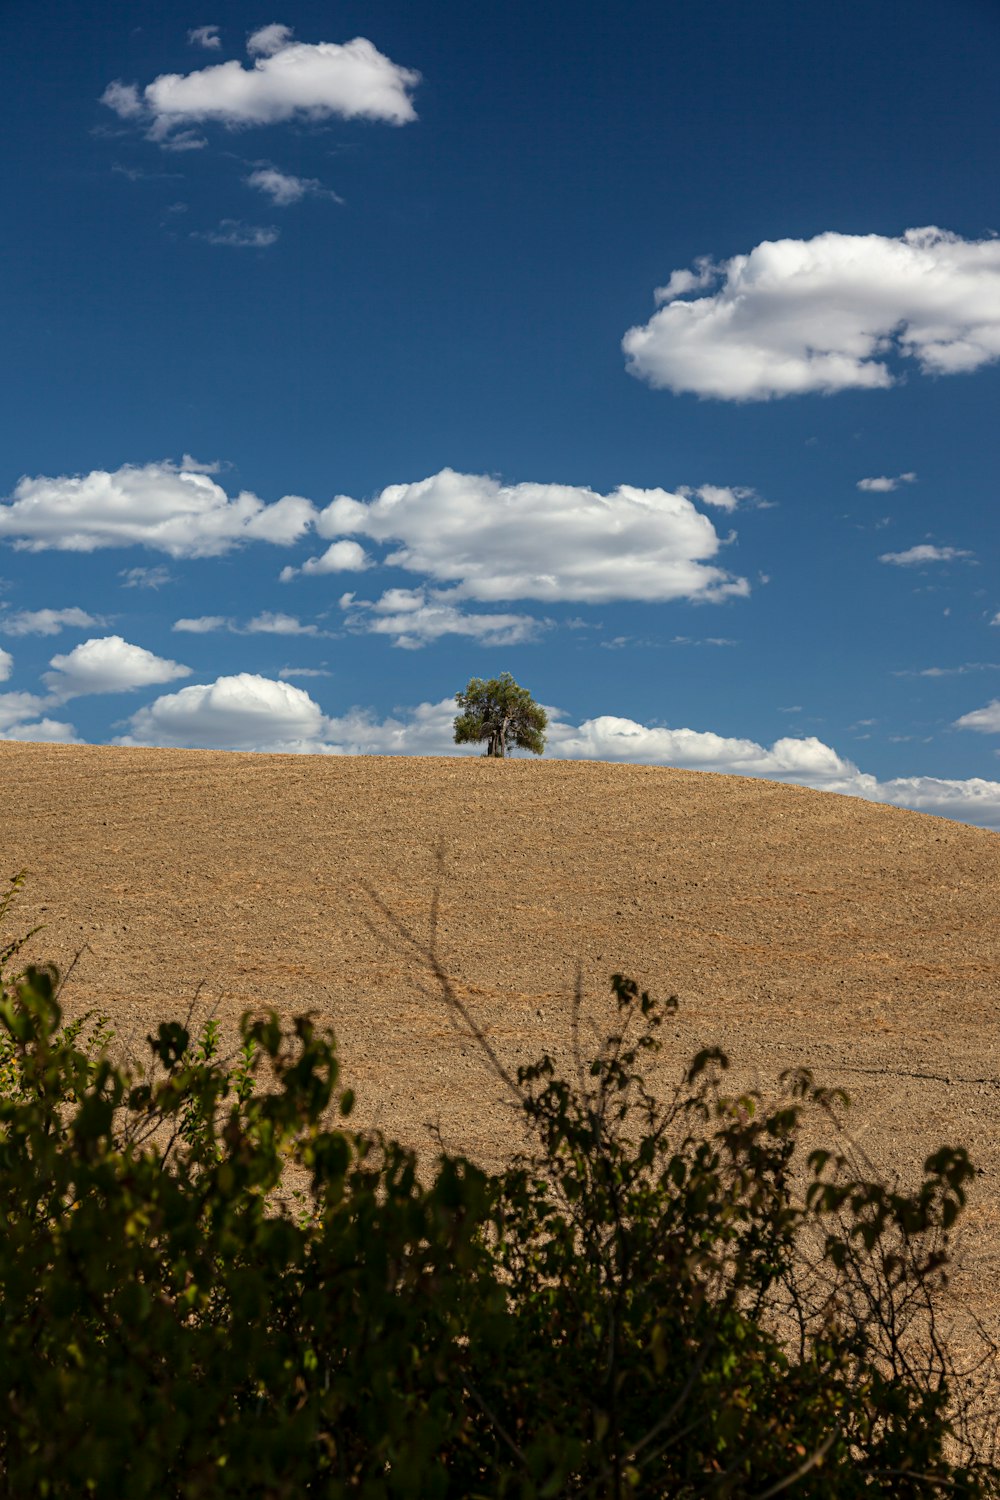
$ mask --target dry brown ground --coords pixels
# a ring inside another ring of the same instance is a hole
[[[493,1163],[519,1141],[501,1090],[377,902],[425,938],[433,892],[440,894],[439,953],[480,1020],[508,1060],[566,1045],[569,1002],[578,965],[597,1014],[616,968],[684,1002],[668,1038],[668,1067],[677,1068],[700,1044],[721,1041],[746,1077],[768,1087],[784,1067],[804,1062],[854,1095],[853,1132],[884,1168],[910,1173],[936,1144],[964,1142],[983,1171],[968,1216],[967,1245],[978,1306],[1000,1327],[1000,1146],[996,1125],[1000,1083],[1000,946],[996,930],[1000,837],[953,822],[770,782],[665,769],[588,763],[415,758],[319,758],[0,743],[0,837],[6,871],[31,871],[18,922],[47,924],[34,951],[65,965],[86,944],[65,998],[73,1011],[97,1005],[138,1045],[154,1021],[184,1012],[196,991],[230,1023],[247,1007],[314,1008],[335,1024],[362,1123],[374,1122],[413,1144],[427,1143],[426,1122],[439,1121],[446,1143]]]

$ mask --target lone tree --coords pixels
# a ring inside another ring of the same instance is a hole
[[[464,691],[456,694],[456,701],[461,711],[454,723],[456,744],[487,741],[486,756],[505,758],[515,746],[541,756],[544,750],[547,716],[543,708],[536,704],[528,690],[518,685],[510,673],[504,672],[497,678],[487,680],[472,678]]]

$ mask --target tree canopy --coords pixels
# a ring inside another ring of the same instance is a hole
[[[545,731],[548,722],[545,710],[534,701],[530,692],[518,684],[508,671],[493,679],[472,678],[463,692],[456,694],[456,701],[461,711],[454,721],[455,742],[459,744],[486,742],[485,756],[505,758],[516,747],[541,756],[545,746]]]

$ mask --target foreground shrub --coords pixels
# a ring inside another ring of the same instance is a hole
[[[721,1053],[701,1053],[666,1103],[646,1088],[643,1067],[669,1010],[619,976],[612,983],[618,1023],[595,1058],[563,1077],[547,1056],[515,1079],[535,1149],[496,1177],[446,1153],[425,1173],[402,1146],[351,1131],[332,1038],[303,1016],[286,1029],[273,1014],[243,1021],[239,1056],[222,1060],[211,1024],[197,1040],[175,1022],[159,1025],[145,1075],[113,1064],[84,1028],[62,1029],[55,972],[34,967],[3,987],[0,1010],[0,1489],[11,1497],[688,1496],[998,1494],[997,1472],[976,1453],[936,1321],[950,1238],[971,1170],[962,1150],[938,1152],[912,1194],[857,1177],[846,1157],[816,1151],[800,1165],[802,1125],[837,1102],[801,1072],[780,1107],[763,1111],[757,1097],[725,1098]]]

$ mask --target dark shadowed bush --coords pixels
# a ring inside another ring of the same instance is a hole
[[[352,1132],[332,1037],[309,1019],[245,1018],[236,1059],[222,1059],[211,1025],[196,1039],[174,1022],[158,1026],[144,1073],[114,1064],[88,1026],[62,1027],[55,972],[32,967],[2,986],[0,1041],[0,1491],[15,1497],[481,1497],[995,1495],[998,1473],[978,1452],[937,1322],[950,1238],[972,1169],[961,1149],[939,1151],[912,1193],[858,1177],[848,1156],[816,1151],[800,1162],[802,1125],[838,1101],[799,1072],[780,1107],[764,1110],[757,1096],[725,1097],[723,1055],[704,1051],[665,1102],[642,1081],[663,1017],[671,1011],[618,975],[612,983],[618,1023],[593,1060],[578,1058],[565,1078],[547,1056],[515,1080],[534,1146],[530,1155],[494,1177],[447,1153],[422,1172],[410,1152],[380,1136]]]

